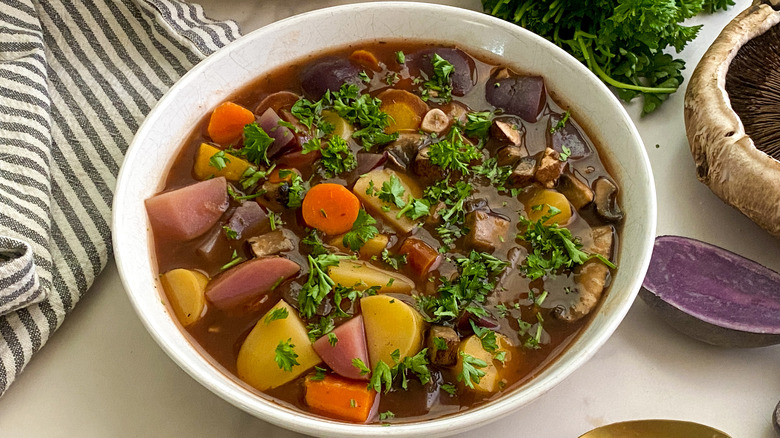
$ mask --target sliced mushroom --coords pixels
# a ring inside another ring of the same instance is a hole
[[[247,240],[251,246],[251,248],[256,257],[261,257],[279,254],[280,252],[293,250],[294,248],[292,233],[291,231],[284,229],[278,229],[259,236],[253,237]]]
[[[429,329],[426,344],[428,352],[430,363],[435,365],[448,367],[454,365],[457,359],[457,353],[460,342],[460,338],[455,330],[449,327],[434,325]]]
[[[385,149],[389,161],[401,170],[406,171],[416,156],[419,149],[425,145],[427,136],[418,133],[402,132],[396,140],[388,144]]]
[[[580,180],[574,173],[564,172],[559,179],[557,190],[562,193],[577,210],[578,210],[593,201],[594,197],[594,193],[586,183]]]
[[[418,151],[414,161],[413,169],[416,174],[427,179],[439,179],[444,177],[444,173],[443,168],[431,162],[430,155],[430,147],[426,146]]]
[[[604,263],[597,259],[590,259],[576,269],[574,274],[578,296],[577,300],[568,308],[560,306],[553,309],[554,318],[570,322],[576,321],[588,314],[596,307],[605,289],[609,268]],[[598,254],[609,259],[612,251],[613,237],[613,230],[611,226],[600,226],[591,229],[592,244],[583,250],[589,253]]]
[[[531,156],[527,156],[520,159],[509,177],[509,183],[515,187],[524,187],[532,182],[537,168],[537,160]]]
[[[561,174],[566,163],[560,160],[560,154],[553,149],[548,147],[545,150],[538,167],[534,175],[535,180],[545,187],[548,188],[552,188]]]
[[[602,219],[608,222],[620,222],[623,218],[623,214],[617,203],[617,187],[613,182],[603,177],[596,180],[594,184],[594,201],[597,215]]]
[[[509,145],[499,149],[496,155],[497,161],[498,166],[514,166],[524,157],[528,156],[527,150],[523,147]]]
[[[423,118],[420,127],[422,131],[429,133],[441,134],[446,131],[450,123],[449,117],[441,109],[435,108],[428,111]]]
[[[523,137],[521,129],[517,125],[501,120],[494,120],[491,128],[491,132],[494,138],[503,143],[508,143],[514,146],[520,146],[523,141]]]
[[[718,196],[775,236],[780,236],[780,131],[780,45],[780,7],[777,0],[749,7],[728,24],[705,54],[693,73],[685,98],[685,114],[686,132],[696,167],[697,177]]]
[[[507,234],[510,223],[508,220],[493,214],[480,210],[476,210],[466,214],[465,225],[469,230],[464,243],[467,247],[480,251],[487,252],[491,252],[500,245]]]

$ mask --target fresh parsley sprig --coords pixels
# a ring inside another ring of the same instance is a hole
[[[353,224],[351,230],[344,234],[342,239],[342,243],[345,247],[357,252],[369,240],[373,238],[378,234],[378,230],[374,225],[378,222],[363,209],[360,209],[357,218]]]

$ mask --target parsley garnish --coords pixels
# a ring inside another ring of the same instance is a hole
[[[405,215],[413,220],[418,219],[429,214],[430,205],[428,201],[414,198],[410,194],[405,201],[404,198],[405,190],[398,177],[393,174],[390,179],[384,182],[380,191],[376,192],[371,180],[367,190],[367,194],[375,193],[378,198],[388,204],[394,205],[400,209],[395,217],[398,219]]]
[[[466,175],[469,175],[470,163],[477,160],[482,157],[482,152],[469,142],[464,140],[459,129],[456,124],[450,131],[446,138],[430,146],[429,156],[432,163],[447,171],[458,171]]]
[[[319,338],[326,335],[331,332],[335,329],[335,323],[332,317],[326,316],[321,318],[315,323],[311,323],[307,324],[308,336],[312,343],[316,341]]]
[[[371,371],[366,365],[360,358],[353,358],[352,361],[352,365],[360,371],[360,375],[366,375],[370,373]]]
[[[353,224],[352,230],[343,235],[342,242],[344,246],[354,251],[358,251],[366,242],[374,237],[378,234],[378,230],[374,225],[378,222],[363,209],[360,209],[357,218]]]
[[[567,161],[570,156],[572,152],[567,146],[563,145],[561,147],[562,151],[559,155],[559,160],[563,162]]]
[[[454,384],[447,383],[445,384],[440,385],[440,389],[445,391],[446,392],[451,396],[453,396],[457,393],[457,389]]]
[[[395,350],[390,357],[397,363],[392,368],[383,361],[379,360],[373,371],[368,387],[380,392],[384,386],[386,393],[392,389],[394,381],[400,381],[400,387],[405,390],[408,389],[408,385],[409,373],[415,375],[420,382],[424,385],[428,383],[431,379],[430,371],[428,367],[427,352],[427,348],[424,348],[414,356],[406,357],[401,360],[399,350]]]
[[[315,374],[309,378],[312,381],[320,381],[325,379],[327,370],[324,368],[317,366],[315,366]]]
[[[523,262],[522,269],[528,279],[535,280],[549,274],[553,274],[563,268],[570,269],[582,264],[592,258],[596,258],[612,269],[617,267],[604,257],[598,254],[588,254],[581,250],[582,245],[578,239],[573,236],[570,230],[555,223],[551,225],[544,225],[544,222],[560,213],[560,210],[548,204],[549,212],[537,221],[532,222],[524,217],[520,216],[520,226],[526,227],[525,232],[518,234],[518,238],[527,242],[531,245],[532,251]]]
[[[444,103],[449,102],[452,98],[451,94],[452,90],[452,86],[450,80],[450,75],[454,70],[454,66],[446,60],[437,54],[433,54],[431,61],[433,68],[433,75],[429,79],[422,84],[421,96],[424,101],[431,99]]]
[[[270,164],[267,154],[267,150],[274,143],[274,138],[271,137],[255,122],[245,125],[243,132],[244,138],[244,147],[236,152],[236,153],[247,158],[247,160],[257,165],[264,163],[267,165]]]
[[[464,130],[464,132],[467,136],[477,138],[483,140],[487,138],[492,124],[493,113],[488,111],[483,112],[470,112],[466,114],[467,120]]]
[[[320,164],[325,170],[326,176],[331,177],[351,171],[357,167],[357,161],[355,156],[351,151],[346,141],[341,136],[332,136],[326,143],[324,147],[321,146],[321,141],[315,137],[303,145],[303,154],[319,150],[321,153]]]
[[[396,59],[399,64],[404,64],[405,62],[405,55],[403,51],[399,51],[395,52]]]
[[[445,339],[437,336],[433,338],[433,340],[434,346],[437,351],[442,351],[447,350],[447,344]]]
[[[231,161],[226,155],[225,150],[220,150],[211,156],[209,160],[209,166],[213,167],[219,171],[225,168],[227,164]]]
[[[225,233],[226,237],[231,240],[236,240],[240,237],[238,237],[238,232],[233,229],[230,226],[226,225],[222,227],[222,228]]]
[[[259,182],[259,180],[265,178],[272,172],[275,167],[275,164],[266,170],[262,170],[256,169],[252,167],[248,167],[241,177],[240,182],[241,187],[245,190]]]
[[[280,178],[284,179],[291,175],[292,175],[292,179],[289,183],[287,207],[294,208],[301,207],[303,199],[307,190],[307,185],[299,174],[290,170],[280,170],[279,173]]]
[[[486,368],[488,364],[482,360],[474,357],[462,351],[461,350],[460,355],[462,358],[462,369],[460,374],[456,377],[459,382],[462,381],[470,388],[474,388],[474,383],[479,383],[482,377],[484,377],[486,373],[479,368]]]
[[[329,343],[332,347],[336,345],[338,341],[338,339],[337,335],[333,332],[329,332],[328,334],[327,332],[328,341]]]
[[[299,365],[296,359],[298,356],[294,350],[294,343],[293,345],[290,337],[287,341],[280,341],[275,350],[275,360],[280,369],[290,372],[294,366]]]
[[[246,259],[243,257],[239,256],[236,250],[233,251],[233,252],[231,261],[221,267],[222,271],[226,270],[244,261]]]
[[[298,296],[299,312],[303,318],[311,318],[315,313],[317,308],[327,295],[333,290],[335,283],[327,273],[327,267],[338,265],[340,260],[349,259],[353,259],[354,257],[331,254],[321,254],[316,257],[308,256],[309,266],[309,278],[300,291]]]
[[[407,264],[407,255],[405,254],[395,256],[391,255],[388,249],[383,249],[381,255],[381,259],[386,263],[392,267],[393,269],[398,270],[400,266]]]
[[[389,125],[388,114],[380,110],[381,100],[366,94],[360,94],[357,86],[353,84],[344,84],[338,92],[332,94],[332,108],[344,119],[360,128],[353,133],[352,137],[360,140],[365,150],[370,150],[375,144],[385,144],[397,139],[398,133],[389,134],[385,133],[385,128]],[[327,92],[325,98],[331,97]]]
[[[371,79],[365,71],[361,71],[358,76],[364,83],[368,83],[371,82]]]
[[[561,119],[553,126],[551,126],[550,131],[551,134],[553,134],[557,131],[565,127],[566,124],[570,116],[570,111],[567,110],[563,115]]]
[[[269,314],[264,318],[264,323],[267,325],[276,320],[286,319],[290,315],[287,309],[283,307],[275,309]]]
[[[395,416],[395,414],[391,411],[388,410],[379,414],[379,417],[380,421],[383,421],[394,418]]]

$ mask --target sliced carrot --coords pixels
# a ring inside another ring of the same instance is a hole
[[[327,375],[321,380],[313,380],[311,376],[307,377],[305,383],[306,394],[305,399],[306,403],[313,411],[332,418],[360,423],[364,423],[368,420],[377,397],[376,391],[367,388],[365,381],[356,381],[333,375]]]
[[[316,185],[309,190],[302,203],[302,215],[307,225],[332,235],[344,233],[350,230],[358,215],[360,208],[360,202],[355,195],[342,185],[330,183]]]
[[[208,128],[209,135],[214,142],[222,144],[227,144],[239,138],[242,134],[244,126],[255,121],[255,115],[249,110],[241,106],[231,102],[225,102],[216,107],[211,116]]]
[[[363,49],[359,49],[354,51],[350,56],[349,59],[354,62],[370,69],[374,71],[380,71],[381,69],[379,62],[373,53]]]

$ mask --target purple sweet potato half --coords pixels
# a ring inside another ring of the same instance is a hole
[[[300,266],[296,263],[283,257],[267,257],[250,260],[220,274],[210,282],[205,293],[208,300],[216,307],[220,309],[228,309],[248,302],[272,291],[277,285],[298,273]]]
[[[780,274],[754,262],[721,248],[693,239],[677,236],[661,236],[656,238],[651,263],[640,292],[640,297],[674,328],[696,339],[714,345],[730,347],[758,347],[780,343]]]
[[[146,200],[145,205],[155,237],[176,240],[190,240],[207,232],[217,221],[227,209],[229,205],[226,178],[218,177],[154,196]]]

